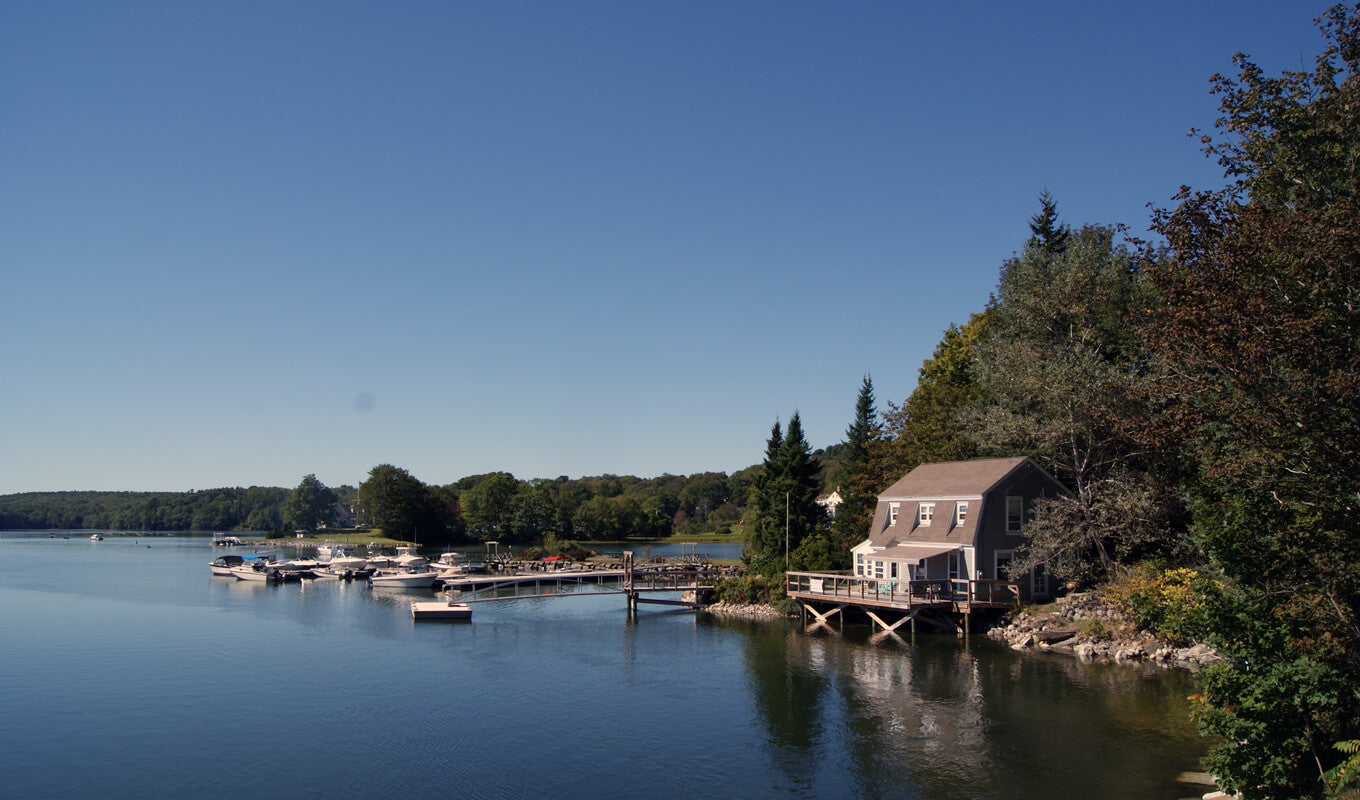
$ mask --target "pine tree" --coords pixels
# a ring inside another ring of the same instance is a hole
[[[778,422],[773,426],[761,472],[754,485],[746,515],[748,564],[751,571],[772,576],[786,569],[785,553],[794,551],[810,534],[824,529],[825,513],[815,500],[819,490],[818,469],[802,430],[800,415],[794,413],[783,436]]]
[[[866,493],[864,476],[869,464],[870,445],[875,435],[876,410],[873,385],[870,376],[866,375],[863,379],[855,407],[855,418],[847,429],[846,455],[838,487],[842,500],[832,524],[832,540],[837,558],[837,568],[848,568],[850,564],[850,549],[866,536],[874,503],[874,495]]]
[[[1032,236],[1028,242],[1029,246],[1039,248],[1047,255],[1061,255],[1066,249],[1072,233],[1068,225],[1057,225],[1056,203],[1046,188],[1040,194],[1041,211],[1032,218],[1030,225]]]

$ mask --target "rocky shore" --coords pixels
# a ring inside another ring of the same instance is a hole
[[[790,618],[785,614],[779,612],[773,605],[765,604],[734,604],[719,602],[702,607],[702,612],[725,618],[755,620],[760,621]]]
[[[1195,670],[1220,660],[1218,654],[1206,645],[1198,644],[1188,647],[1177,647],[1159,640],[1149,632],[1140,630],[1118,610],[1093,593],[1074,593],[1058,599],[1054,605],[1037,614],[1030,610],[1022,610],[1009,619],[1009,623],[992,628],[988,633],[990,637],[1001,640],[1016,650],[1034,649],[1073,655],[1085,661],[1104,661],[1118,663],[1152,663]]]

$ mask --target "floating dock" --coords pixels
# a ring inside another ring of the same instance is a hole
[[[471,607],[465,604],[448,601],[416,601],[411,603],[411,613],[414,620],[463,620],[470,621],[472,613]]]

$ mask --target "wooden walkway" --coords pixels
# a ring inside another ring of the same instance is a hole
[[[1019,605],[1019,585],[1008,581],[939,579],[910,581],[867,578],[840,572],[790,572],[786,574],[788,595],[801,603],[805,612],[815,616],[814,628],[827,625],[830,618],[851,607],[864,612],[874,624],[891,633],[908,621],[914,629],[918,619],[955,632],[967,632],[971,614],[979,611],[1014,608]],[[961,618],[962,628],[954,621]]]
[[[620,594],[628,596],[630,610],[635,610],[638,603],[669,605],[698,609],[714,587],[701,581],[712,571],[701,568],[661,569],[638,568],[631,571],[626,568],[597,570],[571,569],[508,575],[484,574],[440,579],[443,589],[466,604],[510,599]],[[670,600],[642,594],[677,593],[690,593],[691,599]],[[589,585],[600,587],[593,591],[580,591],[581,587]]]

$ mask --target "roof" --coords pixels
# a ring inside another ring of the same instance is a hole
[[[960,549],[963,544],[914,544],[908,543],[894,546],[874,553],[873,558],[878,559],[893,559],[920,560]]]
[[[879,500],[907,500],[921,498],[971,497],[980,496],[1029,459],[1025,457],[1002,458],[923,464],[918,466],[879,495]]]

